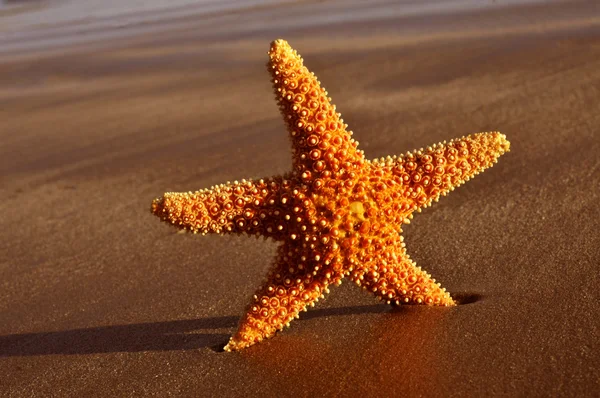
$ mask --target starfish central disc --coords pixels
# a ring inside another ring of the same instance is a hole
[[[403,155],[368,161],[316,76],[306,68],[300,55],[283,40],[276,40],[271,45],[268,65],[277,102],[290,136],[292,145],[292,171],[283,176],[229,183],[194,192],[167,193],[152,202],[151,211],[163,220],[194,233],[243,233],[268,237],[281,241],[275,263],[263,285],[256,291],[238,329],[225,348],[229,351],[242,349],[270,337],[329,292],[329,285],[340,284],[344,276],[390,304],[456,305],[451,297],[430,275],[415,264],[406,252],[401,232],[402,223],[409,223],[413,212],[421,210],[496,162],[498,157],[510,149],[505,135],[496,132],[474,134]]]

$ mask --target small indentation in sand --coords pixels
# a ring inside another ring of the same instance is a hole
[[[474,303],[482,300],[483,296],[481,294],[475,293],[455,293],[457,294],[453,294],[453,297],[455,301],[456,301],[458,305],[465,305]]]
[[[225,342],[223,343],[215,344],[215,345],[208,347],[213,351],[218,353],[222,353],[225,352],[224,348],[227,344],[227,342]]]

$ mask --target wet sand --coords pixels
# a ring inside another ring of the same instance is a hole
[[[104,28],[87,33],[85,40],[71,41],[65,30],[39,30],[19,42],[5,35],[0,57],[0,321],[0,396],[334,396],[338,395],[391,396],[593,396],[600,393],[599,267],[600,263],[600,9],[594,0],[417,12],[378,0],[368,10],[362,2],[306,2],[158,22],[116,35]],[[148,213],[151,200],[166,191],[194,190],[229,180],[280,174],[290,167],[289,143],[273,97],[265,66],[269,42],[278,36],[289,40],[321,80],[370,158],[403,152],[470,133],[499,129],[511,142],[511,150],[498,164],[414,218],[404,232],[411,257],[464,303],[456,308],[389,307],[346,281],[278,336],[237,354],[221,352],[251,296],[264,277],[275,252],[275,243],[251,238],[179,234]]]

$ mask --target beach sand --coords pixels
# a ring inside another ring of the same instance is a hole
[[[548,2],[533,4],[454,2],[454,8],[435,3],[421,9],[410,2],[308,1],[208,14],[179,15],[162,20],[157,10],[151,21],[113,29],[103,25],[76,30],[70,23],[4,31],[0,42],[0,396],[357,396],[597,396],[600,392],[600,231],[600,11],[597,1]],[[369,158],[397,154],[475,132],[499,130],[511,140],[511,151],[493,167],[416,217],[404,231],[410,255],[463,303],[456,308],[389,307],[347,281],[278,336],[239,353],[221,352],[250,298],[266,274],[275,253],[275,243],[241,236],[199,236],[177,233],[149,213],[150,201],[164,192],[193,190],[230,180],[278,175],[290,168],[290,146],[273,97],[265,66],[270,40],[285,37],[303,56],[308,67],[318,75]]]

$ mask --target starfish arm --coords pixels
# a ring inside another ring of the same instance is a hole
[[[299,311],[305,311],[329,291],[328,286],[332,284],[340,284],[343,276],[340,263],[337,258],[332,261],[326,260],[329,256],[320,248],[312,248],[307,245],[299,245],[295,242],[286,241],[279,248],[275,266],[268,275],[265,283],[255,293],[245,315],[241,319],[238,329],[224,349],[227,351],[240,350],[273,336],[276,332],[289,324],[294,319],[299,317]]]
[[[289,188],[291,182],[283,177],[275,177],[266,179],[237,181],[212,187],[194,192],[166,193],[152,202],[151,212],[163,220],[181,229],[203,234],[212,233],[246,233],[272,237],[278,240],[283,238],[285,221],[284,217],[285,212],[281,198]]]
[[[416,265],[410,258],[405,250],[402,236],[393,231],[387,238],[382,238],[376,251],[378,256],[366,255],[354,266],[349,278],[364,289],[374,294],[380,299],[385,301],[389,304],[420,304],[442,306],[451,306],[456,305],[449,293],[426,272]]]
[[[357,149],[358,142],[352,138],[352,132],[346,130],[347,126],[331,101],[326,90],[321,86],[316,76],[303,65],[303,59],[285,40],[275,40],[270,47],[268,68],[272,76],[273,87],[280,110],[292,139],[293,170],[304,182],[316,184],[317,188],[322,184],[322,180],[334,177],[342,170],[349,171],[361,167],[364,161],[364,153]]]
[[[416,210],[430,206],[432,203],[483,171],[497,163],[498,157],[509,151],[510,143],[506,140],[506,136],[498,132],[480,133],[442,143],[401,156],[395,160],[391,159],[384,159],[375,162],[381,167],[389,169],[398,177],[402,187],[403,194],[411,203],[412,209]]]

